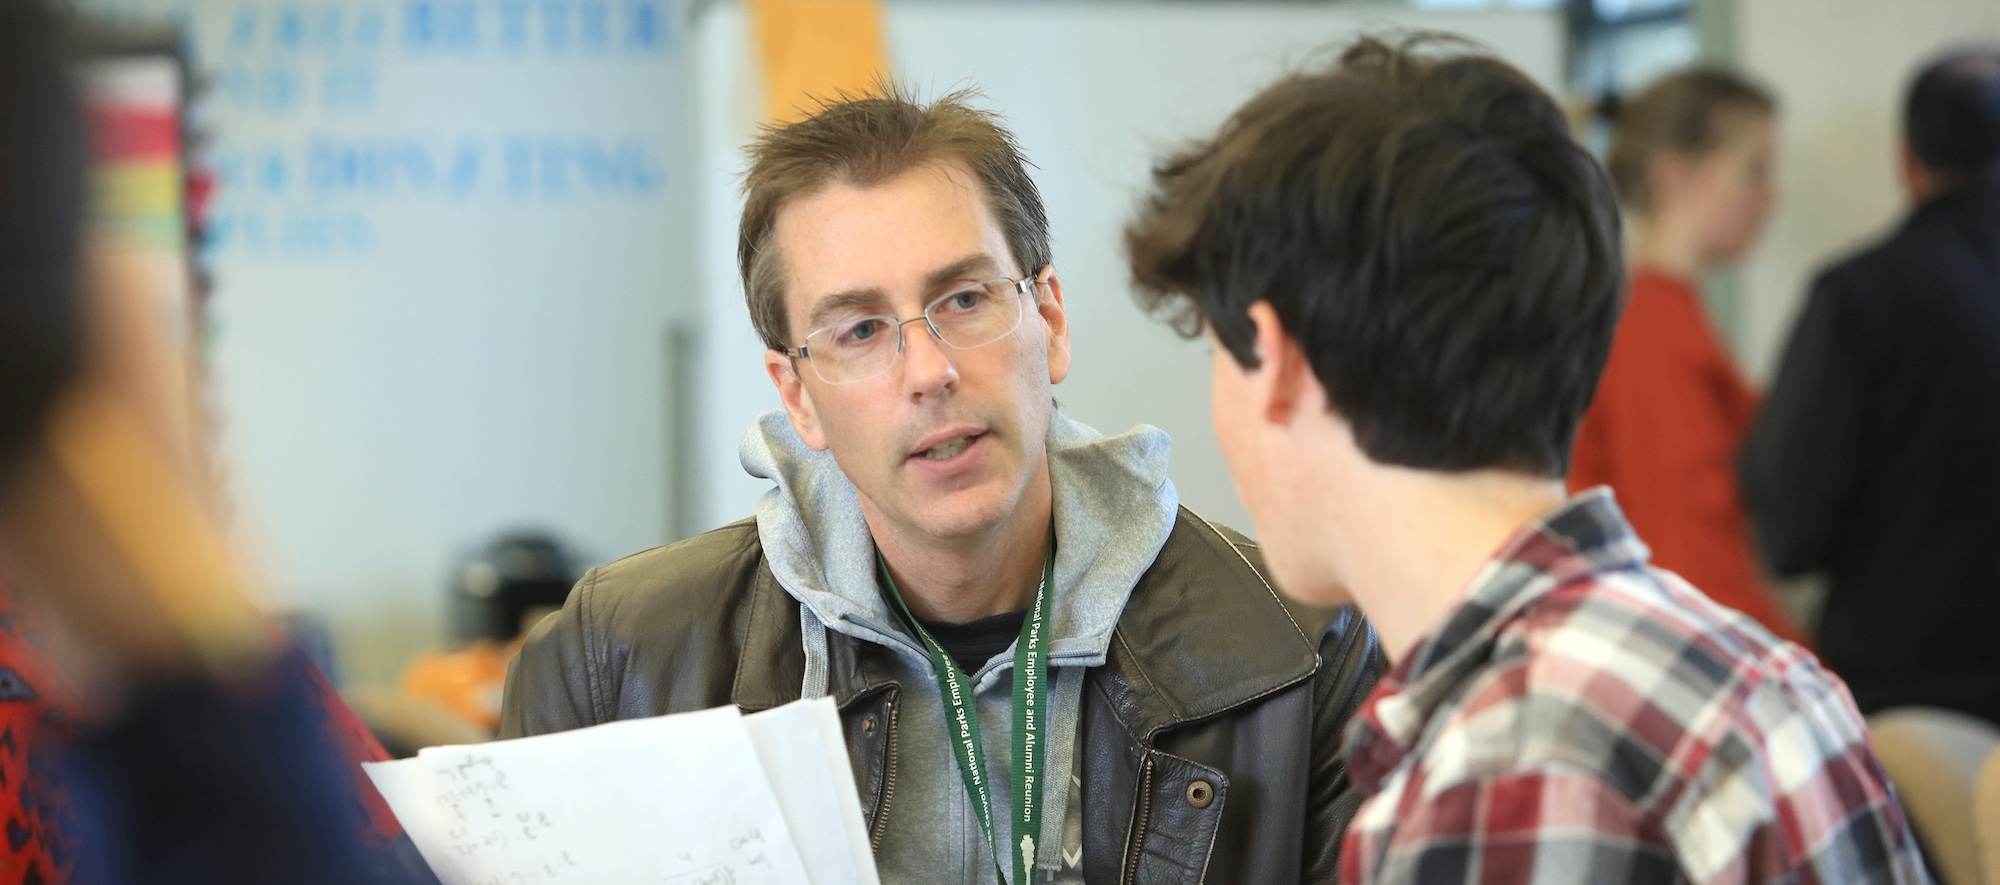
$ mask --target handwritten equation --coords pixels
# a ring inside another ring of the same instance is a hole
[[[547,812],[519,805],[506,773],[490,755],[471,754],[459,759],[440,759],[431,769],[438,790],[434,803],[444,813],[449,850],[463,858],[474,859],[552,838],[557,829]],[[559,849],[549,858],[511,871],[467,880],[472,885],[525,885],[582,879],[574,875],[581,867],[568,850]]]
[[[753,881],[747,874],[752,872],[767,875],[774,871],[761,830],[752,829],[742,835],[728,839],[728,848],[733,857],[730,861],[704,863],[692,853],[678,850],[672,854],[674,872],[668,873],[661,881],[667,885],[737,885]]]

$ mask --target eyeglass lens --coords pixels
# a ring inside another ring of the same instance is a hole
[[[1023,315],[1021,291],[1013,279],[997,279],[958,289],[928,303],[922,317],[903,320],[888,316],[859,317],[814,332],[805,341],[815,370],[827,383],[848,383],[874,377],[892,366],[901,349],[902,325],[925,320],[945,344],[965,351],[993,343],[1017,329]]]

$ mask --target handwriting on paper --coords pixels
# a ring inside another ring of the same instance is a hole
[[[726,709],[609,724],[568,732],[474,746],[428,748],[413,759],[367,765],[366,769],[444,885],[556,885],[560,883],[664,883],[668,885],[814,885],[738,711]]]

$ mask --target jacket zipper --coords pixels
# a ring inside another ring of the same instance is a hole
[[[1122,882],[1131,885],[1137,881],[1137,867],[1142,850],[1143,841],[1149,828],[1152,796],[1151,783],[1153,772],[1153,760],[1150,751],[1143,761],[1140,778],[1140,804],[1138,822],[1130,837],[1126,862],[1121,877]]]
[[[882,799],[876,813],[871,838],[871,854],[878,854],[886,829],[886,822],[896,781],[898,763],[897,744],[897,724],[899,711],[892,697],[889,707],[886,736],[888,759]]]

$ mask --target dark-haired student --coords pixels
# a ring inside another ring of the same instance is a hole
[[[1845,687],[1806,652],[1653,566],[1607,490],[1567,496],[1563,482],[1577,420],[1591,399],[1619,314],[1622,269],[1618,215],[1605,172],[1571,138],[1558,106],[1514,68],[1433,37],[1395,47],[1364,39],[1329,69],[1284,78],[1237,111],[1215,136],[1165,161],[1126,241],[1145,300],[1214,343],[1213,423],[1276,580],[1289,595],[1321,603],[1355,600],[1375,625],[1393,665],[1346,734],[1349,772],[1366,796],[1341,851],[1343,882],[1564,883],[1926,882],[1910,831]]]
[[[2000,724],[2000,472],[2000,45],[1956,51],[1932,61],[1913,79],[1904,108],[1902,179],[1913,210],[1885,240],[1838,261],[1817,276],[1741,463],[1746,501],[1774,570],[1789,575],[1824,572],[1830,581],[1817,635],[1824,659],[1851,687],[1863,712],[1914,704],[1946,707]]]

